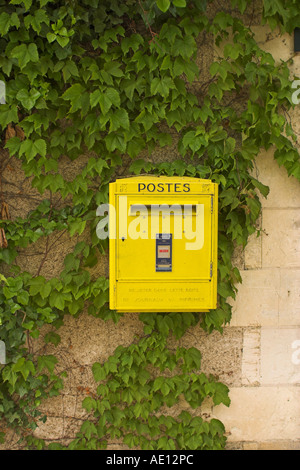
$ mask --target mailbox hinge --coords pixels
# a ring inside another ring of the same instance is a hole
[[[211,260],[210,267],[210,278],[212,278],[213,268],[213,263]]]
[[[213,207],[214,203],[213,196],[211,196],[211,213],[213,213]]]

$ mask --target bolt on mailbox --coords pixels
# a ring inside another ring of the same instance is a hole
[[[203,312],[216,308],[217,296],[217,239],[218,221],[217,217],[218,195],[218,185],[208,180],[184,177],[163,177],[146,176],[120,179],[110,184],[109,197],[109,247],[110,279],[110,308],[122,312]]]

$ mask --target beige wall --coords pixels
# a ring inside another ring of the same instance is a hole
[[[244,264],[241,272],[243,280],[236,300],[233,304],[233,316],[230,328],[243,328],[242,378],[240,386],[231,388],[232,406],[228,409],[216,409],[214,414],[222,420],[230,432],[229,441],[234,442],[242,441],[245,449],[287,449],[300,448],[300,257],[300,183],[294,178],[289,178],[283,168],[279,168],[273,157],[273,148],[257,156],[255,172],[260,181],[270,187],[270,193],[267,199],[262,199],[261,236],[252,238],[244,253]],[[293,55],[293,42],[291,36],[280,37],[276,32],[271,34],[267,27],[253,27],[261,47],[272,53],[276,60],[286,60]],[[291,114],[292,123],[297,133],[300,129],[300,104]],[[300,68],[300,55],[295,58],[291,71],[299,76]]]
[[[236,301],[232,302],[233,314],[230,329],[242,328],[243,340],[241,366],[241,381],[238,386],[231,387],[230,395],[232,402],[230,408],[220,407],[213,410],[214,416],[222,420],[229,432],[228,441],[233,445],[239,443],[244,449],[300,449],[300,263],[300,185],[298,181],[288,178],[284,169],[280,169],[273,158],[272,151],[260,155],[257,159],[257,170],[261,181],[270,186],[270,194],[268,199],[262,201],[261,234],[259,238],[253,237],[245,251],[241,273],[243,282],[240,286]]]

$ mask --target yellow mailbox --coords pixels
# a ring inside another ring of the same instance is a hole
[[[216,308],[217,294],[217,225],[218,185],[208,180],[184,177],[166,177],[144,176],[120,179],[110,184],[109,215],[110,308],[122,312],[200,312]]]

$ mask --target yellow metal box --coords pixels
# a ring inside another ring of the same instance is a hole
[[[217,294],[217,226],[218,186],[210,181],[196,178],[143,176],[120,179],[110,184],[109,207],[110,309],[122,312],[200,312],[216,308]]]

